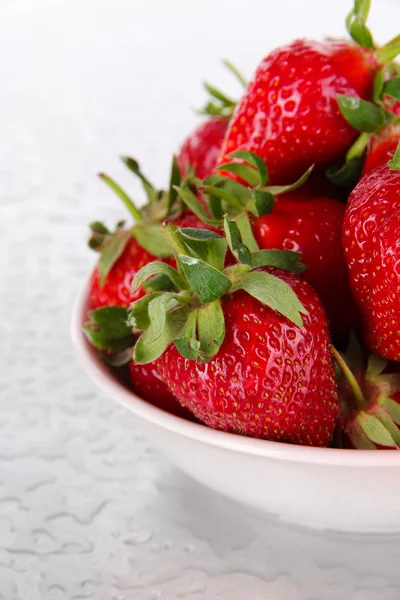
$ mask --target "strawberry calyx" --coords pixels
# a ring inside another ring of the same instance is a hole
[[[108,185],[124,204],[134,221],[134,225],[130,228],[124,228],[125,222],[120,220],[114,232],[110,232],[101,222],[97,221],[90,225],[92,235],[89,240],[89,247],[100,253],[99,265],[100,285],[103,286],[110,270],[121,255],[129,241],[132,237],[136,239],[140,246],[154,256],[162,258],[172,256],[173,252],[161,230],[160,225],[165,218],[174,218],[180,215],[184,206],[180,201],[174,186],[182,184],[188,185],[194,175],[189,171],[182,183],[180,170],[175,157],[173,157],[168,190],[157,190],[143,174],[137,161],[130,157],[125,156],[120,158],[131,172],[140,179],[147,198],[145,206],[139,209],[132,199],[117,182],[104,173],[99,173],[99,177]]]
[[[171,222],[164,223],[164,232],[174,252],[177,268],[158,261],[146,265],[137,274],[132,285],[135,291],[148,280],[150,286],[155,276],[162,276],[170,280],[168,289],[155,291],[131,304],[128,321],[131,326],[143,332],[135,344],[133,359],[138,363],[144,364],[156,360],[173,342],[182,356],[190,360],[209,361],[217,354],[225,336],[225,322],[221,301],[223,297],[238,290],[243,290],[267,306],[285,316],[299,327],[303,326],[302,315],[307,313],[291,287],[272,272],[265,270],[267,266],[299,273],[304,270],[299,253],[278,250],[260,251],[253,240],[252,250],[245,243],[249,223],[244,225],[244,215],[236,223],[224,217],[225,237],[209,230],[186,228],[176,229]],[[228,249],[238,259],[236,263],[225,267],[225,260]]]
[[[391,169],[396,171],[400,171],[400,140],[397,146],[397,148],[393,157],[388,163],[388,165]]]
[[[395,448],[400,450],[400,404],[392,397],[400,391],[400,373],[387,373],[388,362],[373,354],[369,355],[366,362],[359,346],[357,344],[357,356],[353,353],[352,357],[342,355],[332,345],[332,352],[339,369],[338,383],[340,406],[340,423],[342,432],[349,438],[353,446],[358,449]]]
[[[384,65],[392,61],[400,52],[400,36],[397,36],[385,44],[384,46],[378,47],[375,43],[371,32],[366,25],[370,10],[371,0],[355,0],[353,8],[348,15],[346,19],[346,26],[349,34],[356,43],[364,49],[373,51],[374,57],[378,64]]]
[[[105,361],[114,367],[121,366],[128,363],[131,359],[135,340],[133,328],[127,324],[128,318],[128,309],[124,307],[114,306],[107,306],[88,312],[89,319],[83,326],[83,331],[90,343],[100,351]]]
[[[197,112],[204,115],[225,117],[229,119],[232,115],[238,102],[228,96],[213,85],[207,82],[204,82],[204,87],[211,99],[209,101],[203,108]],[[237,68],[228,60],[224,60],[223,63],[239,82],[243,87],[247,87],[247,81]]]
[[[303,185],[307,180],[312,171],[313,165],[296,181],[288,185],[268,185],[269,177],[267,165],[257,154],[249,151],[240,150],[227,155],[229,162],[219,165],[215,174],[210,176],[203,180],[195,179],[190,182],[185,182],[180,186],[175,186],[175,190],[183,202],[205,223],[221,227],[225,224],[223,218],[226,213],[233,217],[245,213],[250,213],[257,217],[268,214],[273,210],[276,196],[293,191]],[[205,197],[211,218],[198,198],[199,194]]]

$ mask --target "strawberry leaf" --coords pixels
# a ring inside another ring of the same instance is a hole
[[[128,325],[137,330],[144,330],[149,327],[150,323],[148,312],[148,307],[150,303],[156,298],[160,296],[164,292],[154,292],[150,293],[131,304],[130,308],[128,309],[127,322]]]
[[[252,211],[254,215],[260,217],[271,213],[274,207],[275,201],[275,197],[271,193],[264,191],[254,190],[253,195],[254,205],[251,209],[249,205],[247,209]]]
[[[239,229],[242,239],[243,244],[249,249],[251,253],[256,252],[260,249],[254,237],[249,219],[247,213],[241,213],[236,219],[236,223]]]
[[[301,314],[308,314],[293,290],[287,283],[270,273],[254,271],[243,276],[241,280],[234,286],[233,290],[242,289],[267,306],[283,315],[299,327],[303,327],[303,322]]]
[[[139,224],[132,228],[132,233],[140,245],[148,252],[154,256],[161,257],[167,257],[172,256],[173,252],[159,224],[149,224],[143,225]]]
[[[257,186],[261,184],[261,179],[259,171],[247,165],[241,163],[235,162],[228,162],[218,166],[217,170],[232,173],[253,187]]]
[[[145,364],[156,360],[179,335],[187,320],[190,310],[187,305],[183,305],[170,312],[166,315],[165,326],[161,334],[155,339],[150,339],[154,336],[151,330],[151,326],[140,336],[135,345],[133,357],[134,361],[140,364]]]
[[[133,218],[135,222],[139,223],[143,220],[143,216],[140,210],[136,206],[132,200],[120,186],[110,177],[103,173],[98,173],[99,177],[107,184],[122,201],[130,213]]]
[[[227,246],[227,240],[214,232],[208,230],[204,230],[189,228],[182,228],[177,231],[177,236],[184,244],[188,250],[188,254],[208,263],[213,267],[221,271],[223,270]]]
[[[376,381],[377,377],[382,374],[388,364],[386,360],[374,354],[371,354],[368,359],[368,363],[365,377],[367,381],[372,382]]]
[[[251,266],[252,262],[251,254],[249,250],[242,242],[242,237],[239,229],[237,225],[234,221],[230,221],[225,215],[224,224],[224,228],[227,241],[230,249],[233,255],[242,263]]]
[[[328,168],[326,172],[327,178],[337,187],[347,189],[353,188],[360,178],[363,166],[363,159],[358,157],[354,157],[345,162],[343,166],[337,167],[333,166]]]
[[[230,280],[220,271],[202,260],[189,256],[184,256],[180,255],[179,260],[183,271],[190,285],[193,290],[203,303],[207,303],[212,302],[229,291],[232,285]]]
[[[374,83],[373,94],[373,100],[376,104],[380,101],[382,94],[384,86],[385,80],[385,76],[386,68],[382,67],[378,72],[375,77]]]
[[[377,444],[388,447],[396,447],[397,445],[391,434],[380,420],[376,416],[369,414],[362,410],[356,417],[357,422],[363,431],[371,441]]]
[[[133,173],[140,179],[147,197],[150,204],[156,202],[158,195],[158,191],[154,187],[142,173],[138,162],[134,159],[128,156],[123,156],[125,157],[121,157],[122,160],[131,172]]]
[[[338,94],[337,99],[340,110],[343,116],[353,128],[363,132],[372,133],[376,131],[384,122],[384,116],[382,110],[372,103],[357,97],[347,96],[342,94]]]
[[[183,290],[187,289],[188,287],[183,277],[178,272],[176,269],[169,265],[160,261],[153,261],[153,262],[146,264],[136,275],[132,283],[132,291],[135,292],[143,285],[143,283],[153,276],[161,274],[166,276],[173,284],[177,288]]]
[[[234,152],[227,155],[227,158],[237,158],[242,160],[256,168],[259,174],[260,185],[264,186],[268,180],[268,170],[265,162],[256,154],[252,152],[244,150],[238,150]],[[222,170],[223,164],[221,168]]]
[[[297,180],[291,184],[286,185],[282,186],[267,186],[262,189],[274,196],[281,194],[292,192],[302,186],[308,179],[312,171],[313,171],[314,165],[311,165],[308,170],[304,172],[302,176]]]
[[[93,346],[101,350],[106,350],[110,352],[118,352],[124,350],[133,346],[134,340],[131,327],[127,323],[128,313],[127,308],[112,306],[110,307],[105,307],[89,312],[89,321],[83,325],[83,331]]]
[[[174,342],[176,348],[183,357],[190,360],[196,360],[199,355],[200,343],[197,339],[196,335],[197,321],[197,310],[190,312],[185,324],[179,334],[179,337]]]
[[[178,197],[178,194],[175,188],[181,186],[181,172],[175,155],[173,158],[171,168],[169,187],[168,198],[167,210],[167,214],[169,214],[173,205],[174,205]]]
[[[212,220],[210,220],[208,215],[201,203],[194,193],[187,187],[183,187],[173,186],[177,193],[181,199],[196,216],[205,223],[212,223]]]
[[[390,416],[393,421],[398,425],[400,425],[400,404],[391,398],[389,397],[385,396],[380,399],[380,403]]]
[[[167,312],[177,307],[180,303],[176,294],[165,292],[151,301],[148,306],[148,313],[150,324],[147,330],[147,341],[151,343],[158,339],[164,330],[166,323]]]
[[[216,300],[198,310],[197,315],[198,334],[200,342],[200,354],[202,362],[206,362],[212,359],[217,354],[225,336],[225,322],[220,301]]]
[[[132,235],[130,231],[122,230],[113,235],[109,243],[103,248],[98,265],[100,280],[100,285],[103,287],[108,274],[115,263],[123,253]]]
[[[269,249],[271,250],[261,250],[251,254],[251,264],[253,268],[264,267],[271,266],[269,267],[274,267],[292,272],[296,274],[301,274],[308,267],[300,262],[301,258],[301,253],[285,250]]]
[[[142,285],[143,289],[147,292],[168,291],[172,291],[175,287],[171,280],[164,274],[160,273],[149,280],[148,280]]]

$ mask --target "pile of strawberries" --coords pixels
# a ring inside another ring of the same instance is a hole
[[[238,103],[207,83],[212,98],[205,108],[206,119],[187,139],[173,161],[168,189],[157,191],[132,157],[123,158],[128,168],[141,180],[148,202],[140,210],[114,180],[101,173],[101,177],[117,193],[135,221],[132,227],[120,222],[112,233],[100,221],[91,224],[90,247],[101,254],[91,278],[88,321],[84,326],[85,334],[116,372],[129,375],[129,384],[139,396],[166,410],[228,432],[288,443],[370,449],[400,448],[400,183],[400,66],[393,61],[400,52],[400,36],[378,48],[366,24],[370,0],[357,0],[346,21],[351,40],[312,41],[301,39],[273,51],[263,59],[249,83],[228,63],[246,89]]]

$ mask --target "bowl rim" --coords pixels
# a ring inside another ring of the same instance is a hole
[[[74,302],[70,330],[72,341],[78,361],[86,374],[102,391],[142,419],[171,432],[203,443],[238,452],[284,461],[321,465],[350,467],[371,469],[375,467],[384,468],[400,467],[400,451],[390,450],[381,450],[377,451],[310,447],[252,438],[216,430],[171,414],[142,399],[112,376],[82,331],[82,323],[86,320],[90,282],[86,281]]]

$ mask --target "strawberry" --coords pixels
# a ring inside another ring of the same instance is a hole
[[[161,221],[168,216],[173,217],[178,227],[204,227],[202,223],[189,209],[179,213],[174,205],[177,195],[172,186],[180,182],[180,171],[174,159],[169,192],[157,192],[141,172],[138,163],[130,158],[123,158],[124,162],[141,180],[148,196],[148,204],[140,211],[123,190],[108,176],[101,174],[101,178],[112,188],[123,201],[136,222],[130,230],[123,228],[123,223],[119,223],[115,232],[111,233],[102,223],[96,222],[91,224],[92,234],[89,244],[95,250],[101,252],[101,257],[91,276],[90,289],[90,304],[93,309],[105,306],[128,306],[132,302],[145,294],[145,289],[140,289],[133,293],[131,287],[132,281],[137,272],[146,264],[160,258],[169,264],[174,264],[171,250],[160,228]]]
[[[231,432],[272,440],[325,447],[331,439],[338,407],[333,365],[328,345],[328,327],[324,311],[316,294],[309,285],[297,276],[282,269],[301,270],[296,253],[275,250],[251,252],[243,242],[247,229],[242,220],[235,223],[225,218],[226,239],[213,232],[189,229],[176,230],[172,224],[166,225],[166,234],[174,247],[178,270],[159,262],[143,268],[134,281],[134,288],[140,287],[145,279],[157,272],[170,277],[176,291],[148,296],[131,305],[130,323],[144,332],[135,345],[134,361],[141,364],[156,360],[162,377],[179,401],[208,426]],[[232,254],[243,261],[224,268],[225,255],[228,243]]]
[[[379,449],[400,448],[400,376],[398,364],[390,364],[383,359],[373,354],[367,355],[354,338],[346,355],[342,356],[333,347],[333,353],[342,375],[338,377],[340,409],[339,423],[340,445],[348,446],[359,449]]]
[[[339,200],[321,195],[321,191],[330,192],[328,183],[317,174],[307,179],[309,170],[296,182],[287,186],[268,186],[268,167],[257,154],[239,150],[228,157],[242,159],[247,164],[239,164],[235,162],[224,163],[218,168],[223,172],[239,176],[243,184],[219,173],[202,181],[196,181],[196,195],[204,194],[214,219],[213,223],[223,223],[216,218],[227,213],[234,217],[246,211],[251,213],[252,232],[259,247],[263,249],[293,250],[302,254],[302,260],[309,266],[303,275],[305,280],[317,291],[324,304],[335,340],[341,344],[346,343],[350,329],[355,326],[357,318],[357,309],[351,294],[341,240],[342,234],[342,225],[345,207]],[[177,192],[187,202],[189,190],[184,184]],[[189,206],[196,210],[194,193]]]
[[[400,322],[399,318],[400,304],[399,238],[400,224],[400,149],[398,149],[392,161],[388,164],[377,168],[364,176],[350,195],[343,222],[343,245],[349,272],[349,276],[354,296],[359,306],[363,321],[363,336],[366,343],[372,351],[390,360],[400,361]]]
[[[99,350],[104,360],[112,367],[121,367],[129,363],[129,380],[131,389],[142,398],[154,405],[176,415],[185,416],[189,414],[179,403],[161,378],[154,363],[143,365],[136,364],[131,360],[135,339],[134,330],[127,324],[128,318],[128,309],[120,306],[106,306],[89,312],[89,320],[83,325],[83,331],[92,345]]]
[[[356,325],[356,308],[349,286],[346,264],[341,241],[343,220],[345,207],[341,202],[331,198],[314,196],[302,187],[298,190],[277,197],[271,213],[258,217],[253,217],[252,224],[253,233],[260,247],[264,249],[272,248],[293,250],[301,253],[303,262],[309,267],[303,273],[304,278],[315,290],[321,299],[327,314],[333,338],[342,343],[347,340],[350,329]]]
[[[369,98],[372,90],[374,69],[367,54],[363,52],[355,45],[337,41],[314,42],[303,40],[297,40],[289,45],[275,50],[261,62],[240,103],[230,123],[222,149],[219,165],[224,163],[228,154],[243,149],[257,153],[268,165],[271,181],[285,183],[297,177],[313,164],[323,168],[341,159],[358,134],[341,115],[336,100],[336,94]]]
[[[216,165],[228,124],[228,118],[215,116],[209,119],[196,128],[183,143],[177,156],[177,160],[182,173],[187,173],[188,166],[192,167],[196,175],[201,178],[205,178],[212,173]]]
[[[400,142],[400,126],[389,125],[382,131],[371,137],[368,147],[363,169],[363,175],[387,163],[394,155],[399,142]]]
[[[271,182],[285,183],[297,177],[313,164],[318,168],[324,168],[341,161],[357,135],[356,128],[345,119],[341,112],[337,97],[369,100],[372,96],[375,75],[383,64],[393,59],[400,50],[399,44],[393,41],[382,48],[376,48],[371,35],[365,24],[370,3],[355,1],[355,8],[346,21],[351,36],[356,43],[329,39],[322,42],[301,39],[275,50],[262,60],[230,122],[218,164],[226,162],[226,156],[238,150],[247,150],[256,153],[268,164]]]

